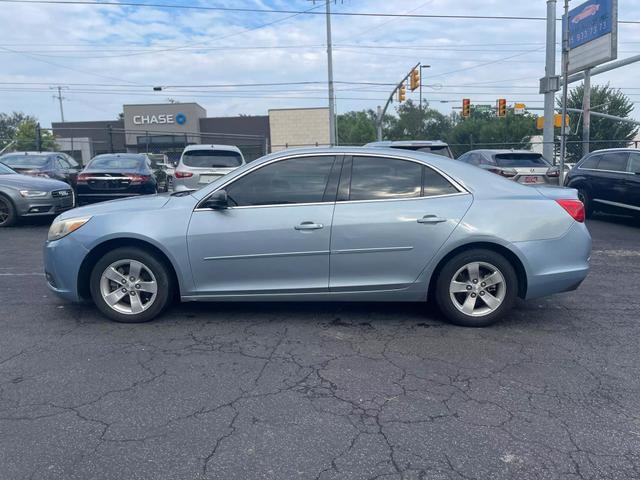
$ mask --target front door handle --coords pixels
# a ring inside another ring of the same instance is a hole
[[[316,223],[308,221],[306,221],[294,227],[295,230],[303,231],[306,230],[316,230],[324,228],[323,224]]]
[[[417,223],[424,224],[435,224],[442,223],[447,221],[447,219],[440,217],[436,215],[426,215],[421,218],[417,219]]]

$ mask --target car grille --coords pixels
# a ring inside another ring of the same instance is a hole
[[[66,190],[62,190],[54,191],[52,193],[52,197],[57,198],[72,198],[72,190],[68,189],[64,189]]]

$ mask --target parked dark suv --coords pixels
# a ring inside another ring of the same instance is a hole
[[[587,155],[571,169],[565,180],[565,186],[576,188],[580,198],[585,206],[585,211],[589,214],[596,210],[611,211],[622,213],[640,215],[640,150],[632,149],[608,149],[606,150],[599,150]]]

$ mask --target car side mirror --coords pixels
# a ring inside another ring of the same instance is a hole
[[[215,210],[220,210],[225,209],[229,207],[228,200],[227,192],[224,190],[218,190],[209,196],[201,206],[203,208],[207,208]]]

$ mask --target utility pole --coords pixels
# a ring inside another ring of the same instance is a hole
[[[583,156],[589,153],[590,147],[590,124],[591,112],[590,108],[591,90],[590,82],[591,72],[591,68],[585,70],[583,100],[583,137],[582,142]]]
[[[555,75],[556,53],[555,47],[556,43],[556,0],[547,0],[546,51],[545,76],[541,81],[540,89],[540,93],[544,95],[544,116],[543,139],[543,157],[550,161],[554,161],[554,145],[555,137],[554,124],[555,102],[555,94],[559,87],[559,78]]]
[[[36,125],[35,132],[35,137],[36,148],[38,152],[42,152],[42,146],[41,127],[39,121]]]
[[[53,99],[54,98],[58,99],[59,103],[60,112],[61,118],[61,122],[65,122],[64,116],[63,105],[63,100],[66,98],[62,96],[62,89],[67,87],[58,86],[56,87],[51,87],[49,88],[57,90],[58,94],[57,95],[53,95]]]
[[[423,81],[422,70],[428,68],[430,68],[430,65],[424,65],[420,64],[419,68],[420,74],[419,96],[420,105],[421,123],[421,135],[423,135],[423,127],[424,123],[423,102],[423,97],[422,93]]]
[[[567,103],[568,97],[568,86],[569,54],[569,27],[568,22],[569,0],[565,0],[564,3],[563,29],[562,42],[562,68],[563,82],[562,101],[561,124],[561,143],[560,160],[559,185],[564,185],[564,170],[566,151],[566,138],[567,134],[566,127]]]
[[[336,145],[335,105],[335,98],[333,76],[332,46],[331,23],[331,16],[330,5],[332,0],[326,0],[326,25],[327,47],[328,79],[329,112],[329,123],[330,143],[331,147]]]

